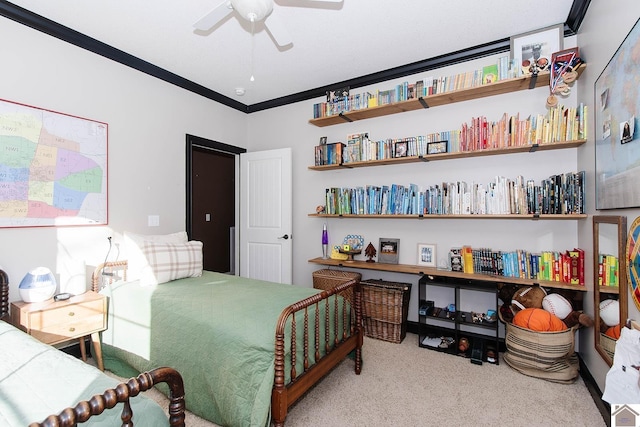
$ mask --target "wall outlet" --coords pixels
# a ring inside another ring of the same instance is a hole
[[[160,225],[160,219],[159,215],[149,215],[148,218],[148,226],[151,227],[156,227]]]

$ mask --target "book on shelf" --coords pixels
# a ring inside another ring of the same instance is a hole
[[[483,78],[482,83],[485,84],[489,84],[494,83],[499,80],[498,79],[498,64],[491,64],[493,65],[488,65],[483,67]]]
[[[323,144],[315,146],[315,165],[318,166],[326,165],[343,164],[343,157],[346,145],[340,141],[335,143]]]

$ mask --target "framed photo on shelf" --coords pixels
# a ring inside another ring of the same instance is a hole
[[[319,145],[326,145],[327,143],[327,136],[322,136],[319,141]]]
[[[542,71],[547,69],[551,61],[551,55],[555,52],[560,51],[563,47],[563,38],[564,28],[563,24],[556,25],[529,32],[511,36],[510,41],[510,55],[511,59],[516,59],[521,65],[523,74],[530,74],[534,71]]]
[[[436,248],[436,244],[428,244],[418,243],[418,253],[417,265],[429,267],[437,267]]]
[[[402,157],[406,157],[408,152],[408,142],[406,141],[399,141],[401,142],[396,142],[394,145],[394,157],[398,158]]]
[[[378,263],[395,264],[399,264],[399,244],[400,240],[396,238],[380,238],[379,241]]]
[[[432,154],[447,153],[448,151],[448,141],[441,141],[437,142],[431,142],[427,144],[427,154]]]

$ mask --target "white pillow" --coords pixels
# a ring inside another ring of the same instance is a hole
[[[198,241],[190,241],[186,243],[158,243],[149,241],[145,241],[142,248],[147,261],[147,266],[142,272],[140,280],[142,286],[154,285],[168,282],[173,280],[190,277],[198,277],[202,275],[203,265],[202,242]]]
[[[162,235],[143,235],[124,231],[123,235],[124,249],[124,256],[128,261],[127,279],[132,281],[140,279],[143,270],[147,268],[148,264],[145,256],[142,251],[143,246],[145,241],[164,243],[185,243],[189,240],[185,231]]]

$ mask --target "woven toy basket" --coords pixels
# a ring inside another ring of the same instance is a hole
[[[509,366],[523,374],[553,382],[569,384],[575,382],[579,374],[579,362],[575,350],[575,332],[578,326],[557,332],[543,332],[533,331],[504,321],[500,314],[500,318],[505,324],[506,330],[505,339],[506,351],[503,358]]]
[[[364,330],[366,336],[395,343],[401,343],[406,335],[407,318],[411,287],[411,283],[399,283],[380,280],[367,280],[361,282],[363,308]]]
[[[600,342],[601,348],[611,357],[612,361],[615,353],[616,340],[609,336],[603,333],[600,333]]]
[[[339,285],[355,279],[359,282],[362,277],[361,273],[338,270],[326,269],[321,269],[312,273],[313,281],[313,287],[317,289],[328,290],[333,288]],[[351,303],[353,302],[353,289],[351,288],[345,291],[343,296]]]

